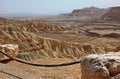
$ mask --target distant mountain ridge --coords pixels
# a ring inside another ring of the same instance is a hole
[[[97,17],[95,18],[100,17],[106,13],[109,9],[110,8],[107,9],[94,7],[88,7],[86,8],[73,10],[71,13],[61,15],[63,16],[67,16],[80,17],[85,17],[90,18],[95,17]]]
[[[118,7],[112,7],[107,13],[102,16],[102,18],[112,20],[119,20],[120,22],[120,6]]]

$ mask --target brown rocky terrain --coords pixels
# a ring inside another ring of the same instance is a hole
[[[119,22],[120,18],[120,7],[119,6],[117,7],[112,7],[107,13],[102,16],[104,19],[112,20],[117,21],[118,20]]]
[[[8,20],[4,18],[0,17],[0,25],[5,24]]]
[[[83,57],[90,54],[104,54],[110,52],[119,52],[120,50],[120,40],[119,35],[113,34],[119,32],[119,27],[120,23],[113,22],[112,24],[108,23],[106,24],[100,23],[93,25],[82,25],[81,27],[81,23],[78,21],[79,22],[73,21],[72,23],[66,22],[65,21],[66,25],[70,25],[70,27],[64,27],[63,28],[62,23],[58,25],[57,23],[44,21],[36,20],[29,20],[25,21],[15,20],[9,20],[2,18],[1,17],[0,23],[1,21],[0,28],[0,43],[1,45],[6,44],[17,44],[19,47],[19,51],[18,49],[19,54],[15,57],[34,63],[49,64],[54,64],[74,61],[79,60]],[[15,67],[15,69],[19,71],[20,70],[26,73],[27,74],[33,74],[38,75],[35,77],[41,77],[44,79],[81,79],[81,71],[80,64],[70,66],[62,67],[47,68],[30,66],[28,65],[22,64],[15,61],[8,61],[10,62],[6,62],[3,64],[9,66],[6,73],[13,73],[13,75],[23,77],[23,79],[24,79],[24,74],[19,75],[16,73],[19,73],[15,70],[16,74],[12,72],[11,71],[9,67],[11,66]],[[0,74],[1,77],[2,75],[7,77],[5,73]],[[107,36],[101,36],[101,34],[105,35]],[[33,75],[33,78],[29,78],[31,79],[35,79]],[[2,63],[1,66],[3,66]],[[73,26],[75,25],[76,27]],[[8,77],[10,76],[9,74]],[[7,78],[2,78],[5,79]]]

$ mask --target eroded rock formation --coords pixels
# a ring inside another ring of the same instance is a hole
[[[120,74],[120,52],[116,52],[118,53],[103,54],[98,55],[96,54],[91,55],[87,56],[82,59],[81,67],[82,73],[82,79],[120,79],[120,76],[117,74]]]
[[[15,57],[18,53],[18,45],[14,44],[3,44],[5,45],[0,45],[0,51],[2,51],[8,54],[13,57]],[[9,58],[1,54],[0,55],[0,61],[9,59]]]
[[[72,16],[76,17],[87,18],[87,19],[90,18],[88,19],[92,18],[96,18],[100,17],[106,13],[109,9],[105,9],[94,7],[88,7],[86,8],[73,10],[71,13],[61,15],[64,16]]]
[[[105,18],[103,19],[116,20],[120,20],[120,7],[113,7],[109,10],[111,11],[109,11],[101,17]]]

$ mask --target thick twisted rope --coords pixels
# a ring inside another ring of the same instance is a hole
[[[21,63],[34,66],[47,67],[55,67],[68,66],[81,63],[81,60],[79,61],[72,62],[59,64],[36,64],[25,61],[21,60],[17,58],[15,58],[1,51],[0,52],[0,53],[11,59]]]

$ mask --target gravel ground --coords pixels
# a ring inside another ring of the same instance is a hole
[[[61,67],[54,67],[50,68],[46,67],[38,67],[22,64],[15,61],[12,61],[8,63],[9,65],[14,66],[18,68],[27,72],[33,73],[34,74],[39,75],[44,79],[81,79],[81,73],[80,64],[73,65],[69,66]],[[58,58],[56,59],[52,58],[50,59],[41,59],[30,61],[30,62],[34,63],[49,64],[54,64],[69,62],[74,61],[70,59],[62,59]]]
[[[10,65],[5,64],[1,64],[0,62],[0,79],[43,79],[39,76],[41,75],[32,74],[34,73],[27,72],[23,70]]]
[[[51,68],[45,67],[37,67],[24,64],[19,63],[15,61],[11,61],[6,64],[0,64],[0,79],[81,79],[81,69],[80,64],[73,65],[69,66],[61,67],[49,67]],[[64,59],[58,58],[56,59],[52,58],[50,59],[39,59],[30,61],[30,62],[40,64],[40,63],[43,64],[57,64],[61,63],[70,62],[74,60],[68,59]],[[120,79],[120,74],[117,75],[111,79]]]

